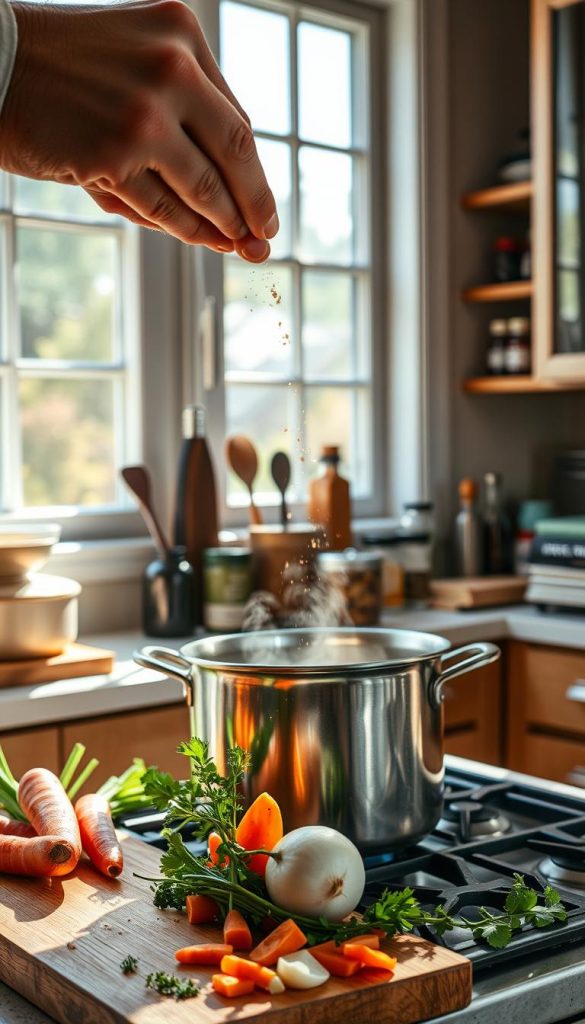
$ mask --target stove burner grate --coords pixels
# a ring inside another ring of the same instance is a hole
[[[509,818],[496,808],[477,799],[467,799],[452,800],[445,804],[441,821],[437,825],[438,830],[454,838],[459,842],[466,843],[478,839],[503,835],[510,830],[511,824]]]

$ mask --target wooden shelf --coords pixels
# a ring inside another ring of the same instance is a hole
[[[471,378],[463,381],[463,390],[470,394],[516,394],[559,393],[571,391],[585,391],[585,381],[542,380],[528,375],[508,376],[490,376]]]
[[[464,289],[462,296],[463,300],[469,302],[494,302],[530,299],[533,293],[533,283],[529,279],[511,282],[488,284],[475,286]]]
[[[503,210],[518,213],[528,214],[530,210],[530,205],[533,194],[533,181],[524,181],[515,183],[499,185],[469,193],[463,196],[461,200],[462,207],[467,210]]]

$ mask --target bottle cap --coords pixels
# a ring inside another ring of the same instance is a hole
[[[463,478],[459,484],[458,491],[460,499],[470,501],[474,500],[477,495],[477,486],[475,481],[471,478]]]
[[[320,461],[333,462],[340,462],[339,446],[335,445],[323,445],[320,458]]]
[[[510,334],[523,336],[530,334],[530,319],[526,317],[515,317],[508,320],[508,330]]]
[[[206,412],[204,406],[190,405],[183,408],[182,419],[182,429],[183,437],[187,439],[206,436]]]
[[[489,323],[489,334],[496,337],[504,337],[508,332],[508,322],[504,319],[492,319]]]

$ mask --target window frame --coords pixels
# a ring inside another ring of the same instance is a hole
[[[371,346],[369,357],[371,376],[369,387],[373,405],[371,412],[371,475],[373,491],[370,497],[356,499],[353,503],[354,515],[365,517],[381,516],[387,513],[387,463],[383,446],[375,443],[377,438],[384,437],[387,429],[387,409],[384,400],[386,365],[385,337],[387,318],[386,290],[387,270],[385,237],[386,211],[384,163],[386,144],[383,89],[378,87],[385,77],[383,11],[356,0],[248,0],[254,6],[289,13],[291,7],[296,9],[296,18],[326,22],[329,15],[333,27],[341,27],[344,20],[351,26],[357,18],[366,24],[369,34],[368,88],[359,90],[367,99],[369,122],[369,199],[367,211],[370,265],[366,269],[370,276],[371,295],[376,297],[368,310],[356,310],[356,316],[365,315],[369,319]],[[197,324],[194,333],[200,348],[200,379],[199,395],[208,412],[209,436],[218,469],[218,492],[221,504],[221,520],[228,527],[244,526],[247,520],[247,508],[228,506],[226,501],[224,355],[223,318],[223,257],[206,251],[199,262],[200,290],[213,305],[215,311],[212,334]],[[195,3],[195,8],[214,53],[219,53],[219,0],[213,0],[212,4]],[[275,261],[275,265],[291,266],[294,272],[328,269],[324,264],[306,264],[295,257]],[[290,133],[284,137],[260,130],[257,137],[292,142],[295,158],[300,141]],[[266,521],[278,521],[278,500],[275,495],[273,503],[261,505]],[[355,259],[350,267],[334,265],[330,269],[359,274],[365,268]],[[291,504],[290,509],[296,520],[306,517],[305,501]],[[354,141],[348,151],[315,143],[306,144],[339,152],[359,150],[359,144]],[[356,204],[364,216],[364,198],[358,195]],[[212,373],[203,374],[203,365],[214,367]],[[340,388],[351,387],[352,381],[339,383]],[[382,202],[372,202],[372,196],[384,197]],[[291,53],[294,61],[294,41]]]

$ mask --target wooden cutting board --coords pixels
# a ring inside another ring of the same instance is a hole
[[[56,656],[6,661],[0,661],[0,687],[29,686],[69,678],[106,674],[110,674],[114,668],[115,656],[113,651],[73,642],[63,653]]]
[[[522,602],[527,584],[527,578],[518,576],[495,576],[489,577],[450,578],[433,580],[430,585],[432,606],[445,609],[458,609],[492,607]]]
[[[212,969],[179,968],[173,952],[181,946],[219,938],[217,929],[188,926],[184,915],[154,908],[148,882],[134,877],[133,872],[157,878],[160,853],[127,835],[123,840],[125,870],[120,881],[103,879],[84,861],[73,876],[63,879],[26,879],[4,876],[0,884],[0,979],[63,1024],[233,1024],[239,1020],[259,1024],[369,1024],[412,1024],[467,1006],[471,997],[471,964],[465,957],[412,936],[400,936],[383,946],[400,960],[391,982],[385,972],[372,972],[347,979],[330,979],[324,986],[306,993],[288,991],[278,997],[260,993],[244,999],[228,1000],[215,994],[210,985]],[[144,988],[147,973],[161,970],[192,978],[202,986],[199,997],[178,1003]],[[125,978],[118,966],[129,953],[139,959],[138,973]]]

